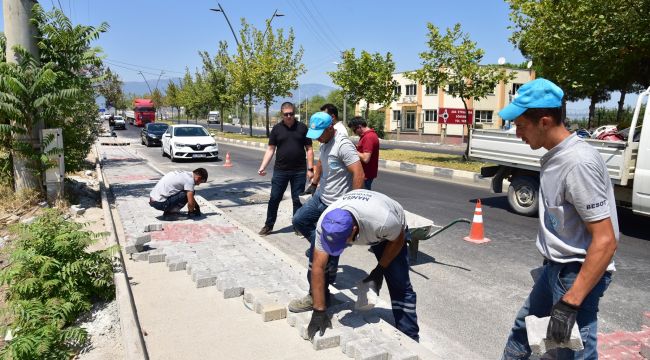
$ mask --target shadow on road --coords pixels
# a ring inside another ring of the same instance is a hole
[[[621,233],[627,236],[636,238],[648,241],[650,241],[650,231],[647,226],[648,222],[648,218],[644,216],[634,214],[630,209],[618,207],[617,209],[618,213],[619,227]]]

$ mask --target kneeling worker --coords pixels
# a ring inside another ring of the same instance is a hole
[[[329,256],[339,256],[348,245],[370,245],[378,261],[378,265],[363,281],[376,290],[378,295],[385,277],[390,295],[396,328],[414,340],[419,341],[419,331],[416,312],[416,295],[410,282],[406,241],[408,233],[404,211],[401,205],[387,196],[377,192],[359,189],[348,192],[342,198],[332,203],[324,212],[317,223],[313,260],[311,268],[311,290],[313,298],[313,311],[311,320],[308,326],[308,332],[310,339],[319,331],[322,336],[326,328],[332,326],[326,311],[326,300],[328,283],[325,274],[325,269]]]
[[[208,177],[207,171],[203,168],[196,168],[193,172],[185,171],[173,171],[163,176],[151,191],[149,203],[152,208],[163,211],[163,216],[167,216],[177,214],[187,203],[188,207],[188,215],[193,216],[200,215],[200,209],[194,198],[194,191],[195,186],[206,182]]]

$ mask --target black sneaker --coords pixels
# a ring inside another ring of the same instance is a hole
[[[259,232],[258,234],[263,236],[267,235],[271,233],[273,228],[271,226],[265,225]]]

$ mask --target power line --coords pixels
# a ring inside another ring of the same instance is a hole
[[[340,51],[340,49],[337,44],[337,43],[330,35],[331,31],[325,31],[330,28],[328,27],[330,26],[324,26],[322,23],[321,17],[314,16],[308,5],[304,2],[300,2],[307,12],[308,15],[316,25],[317,27],[328,40],[329,41]]]
[[[335,52],[341,52],[337,47],[330,43],[325,40],[321,35],[313,26],[303,13],[301,9],[299,9],[297,5],[291,0],[287,0],[287,2],[294,10],[307,29],[316,37],[319,42],[328,47]]]
[[[121,68],[138,73],[141,73],[154,76],[158,76],[159,74],[160,73],[155,73],[144,71],[137,69],[132,68],[125,66],[113,63],[105,60],[103,61],[113,66]],[[173,78],[162,78],[165,79],[171,80]]]
[[[334,49],[339,52],[341,52],[341,50],[332,39],[328,37],[326,33],[322,30],[322,26],[319,21],[315,18],[311,12],[302,1],[297,1],[296,7],[300,13],[306,20],[306,22],[311,29],[326,43]],[[300,9],[301,5],[306,11]]]
[[[131,66],[139,68],[168,72],[173,73],[184,74],[184,72],[174,71],[166,69],[151,67],[134,64],[114,59],[105,59],[112,62],[113,62]]]

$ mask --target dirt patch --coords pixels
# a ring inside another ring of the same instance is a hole
[[[119,317],[119,311],[117,301],[107,303],[95,304],[90,313],[80,319],[81,323],[77,324],[87,331],[90,337],[90,342],[81,350],[76,359],[85,360],[111,360],[124,359],[123,350],[121,340],[121,331]]]

